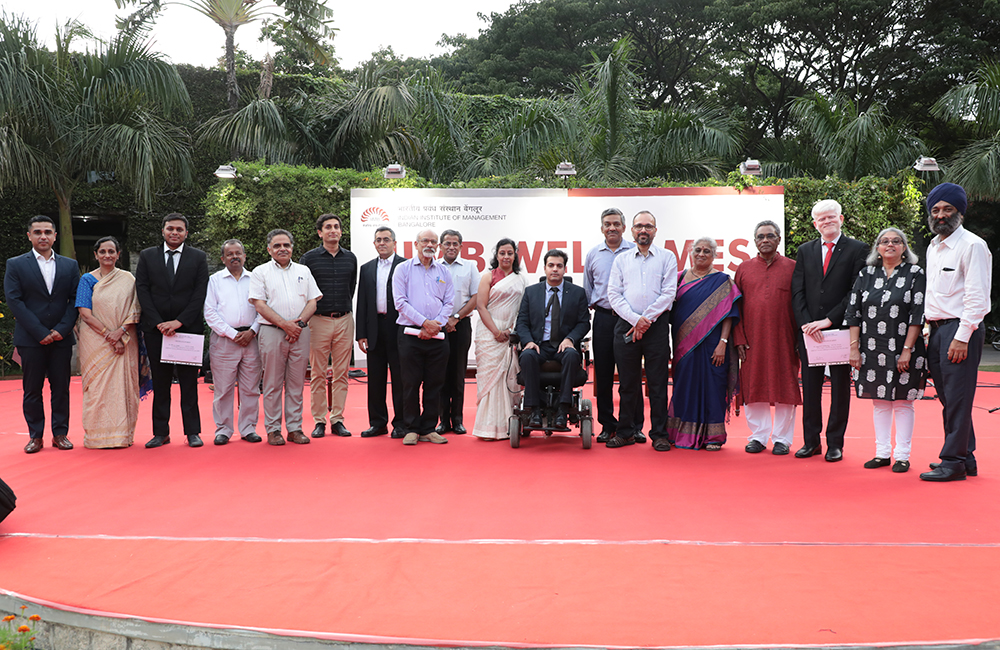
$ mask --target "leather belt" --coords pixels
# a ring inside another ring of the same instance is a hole
[[[238,332],[242,332],[251,330],[251,326],[241,326],[243,327],[239,327],[233,328]]]
[[[387,314],[385,313],[377,313],[377,317],[380,319],[385,319],[387,318]]]
[[[595,306],[594,309],[595,311],[608,315],[615,315],[615,313],[610,309],[604,308],[599,306]]]
[[[951,318],[947,319],[933,320],[928,321],[931,330],[935,330],[941,326],[949,323],[956,322],[960,320],[959,318]]]
[[[331,318],[341,318],[351,313],[349,312],[315,312],[315,315]]]

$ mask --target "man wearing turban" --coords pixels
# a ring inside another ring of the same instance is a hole
[[[945,440],[940,455],[941,463],[931,463],[931,471],[920,474],[922,480],[940,482],[961,480],[979,474],[974,454],[975,446],[972,412],[985,333],[983,319],[990,309],[992,256],[984,240],[964,228],[962,224],[967,207],[967,194],[961,186],[943,182],[931,191],[926,201],[929,227],[935,235],[927,250],[927,283],[925,316],[930,327],[928,354],[929,368],[943,411]]]

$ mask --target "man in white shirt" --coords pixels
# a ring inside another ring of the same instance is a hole
[[[204,317],[212,332],[209,349],[210,364],[214,377],[213,415],[216,426],[215,445],[226,445],[234,432],[233,398],[237,383],[239,391],[239,408],[238,427],[241,437],[248,442],[261,442],[261,437],[255,432],[259,411],[259,387],[261,367],[257,337],[260,326],[255,308],[249,302],[250,275],[244,268],[246,257],[242,243],[236,239],[229,239],[222,245],[222,258],[225,268],[210,276],[204,309]]]
[[[283,407],[288,441],[300,444],[309,444],[309,439],[302,431],[302,412],[304,384],[310,349],[308,321],[315,311],[317,303],[322,296],[308,267],[291,261],[294,242],[292,235],[287,230],[275,229],[267,234],[267,249],[272,258],[271,262],[257,266],[252,273],[249,300],[258,312],[260,355],[263,367],[263,405],[268,444],[283,445],[285,441],[281,433]]]
[[[449,345],[449,355],[441,401],[440,422],[436,430],[439,435],[451,431],[457,434],[467,433],[463,423],[465,383],[469,351],[472,339],[471,314],[476,308],[479,277],[478,267],[475,263],[461,259],[462,235],[456,230],[449,229],[442,232],[442,263],[450,271],[455,289],[454,311],[444,328]]]
[[[637,246],[614,258],[608,285],[608,295],[611,306],[619,318],[614,331],[615,358],[619,372],[620,412],[617,433],[605,443],[608,448],[616,448],[634,444],[637,418],[636,411],[642,404],[641,393],[643,360],[649,394],[652,448],[657,451],[669,451],[671,446],[667,436],[667,373],[670,356],[669,311],[677,292],[677,260],[671,251],[652,245],[657,231],[655,217],[646,210],[633,216],[631,232]]]
[[[927,248],[927,283],[925,317],[930,327],[928,366],[942,407],[945,439],[940,455],[941,462],[931,464],[931,471],[919,475],[925,481],[944,482],[961,480],[979,474],[975,456],[975,437],[972,419],[972,412],[985,334],[983,320],[990,308],[992,256],[984,240],[965,229],[962,224],[968,203],[964,189],[957,184],[943,183],[931,190],[926,201],[929,227],[936,235]]]

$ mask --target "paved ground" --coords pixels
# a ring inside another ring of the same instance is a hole
[[[1000,366],[1000,351],[995,351],[991,345],[985,345],[981,361],[979,366]]]

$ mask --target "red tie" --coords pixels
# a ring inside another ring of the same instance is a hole
[[[826,275],[829,264],[832,254],[834,246],[834,242],[825,242],[823,243],[827,248],[826,253],[824,259],[823,267],[824,275]]]

